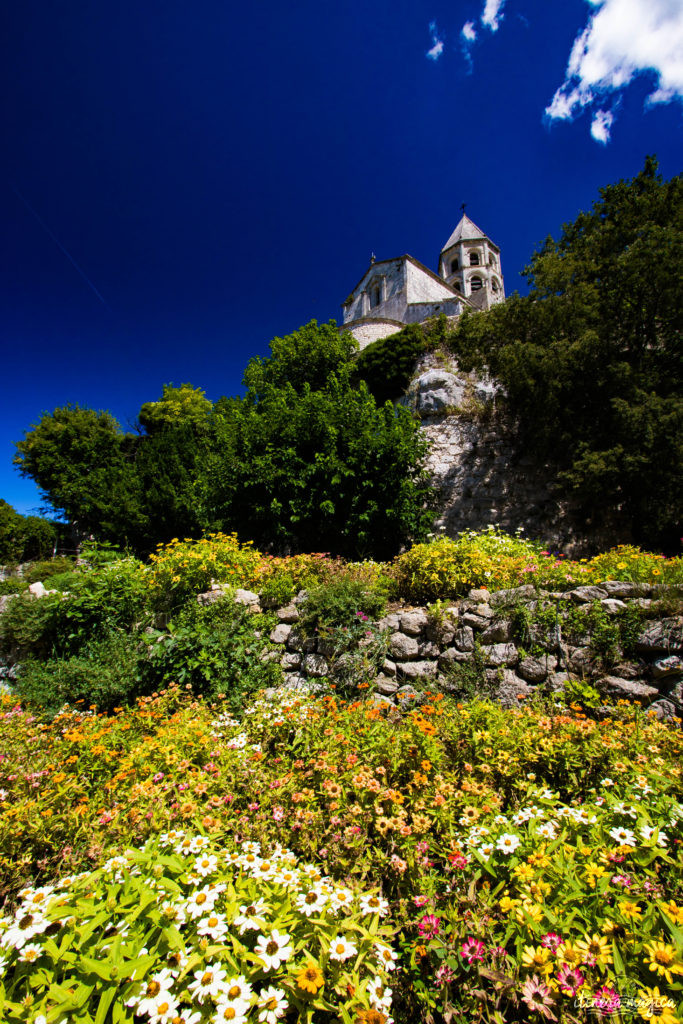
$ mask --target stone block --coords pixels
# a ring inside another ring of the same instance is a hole
[[[661,698],[649,705],[648,712],[650,713],[654,712],[659,721],[672,721],[680,716],[680,712],[675,705],[669,700]]]
[[[389,677],[381,673],[375,680],[374,685],[376,692],[385,696],[390,696],[396,693],[399,689],[399,685],[395,678]]]
[[[508,605],[520,603],[533,598],[537,596],[537,590],[533,585],[528,584],[519,587],[500,590],[492,593],[489,599],[489,604],[495,607],[503,605]]]
[[[474,651],[474,632],[472,627],[468,625],[463,625],[454,632],[453,642],[454,646],[461,651],[470,652]]]
[[[400,631],[410,636],[419,636],[426,628],[428,624],[428,618],[426,613],[421,609],[411,611],[400,614]]]
[[[396,662],[386,658],[382,666],[382,671],[385,675],[392,676],[396,676]]]
[[[488,645],[508,642],[511,638],[512,634],[512,627],[510,621],[506,619],[495,619],[487,627],[482,634],[481,641],[483,644]]]
[[[302,657],[300,653],[294,652],[288,652],[283,654],[280,660],[281,667],[286,671],[291,671],[300,669],[302,664]]]
[[[419,645],[419,658],[438,658],[440,651],[439,645],[432,641],[426,641]]]
[[[440,654],[438,660],[438,664],[441,669],[445,671],[454,664],[468,662],[471,658],[471,653],[462,651],[455,648],[449,648]]]
[[[260,606],[259,595],[249,590],[237,588],[234,593],[234,600],[236,604],[244,605],[251,610],[260,611]]]
[[[274,628],[270,634],[270,640],[274,643],[283,644],[287,642],[292,630],[291,626],[284,624],[279,624]]]
[[[399,632],[392,634],[389,643],[389,652],[393,659],[400,660],[407,660],[417,658],[419,651],[419,645],[416,639]]]
[[[617,698],[634,701],[639,701],[644,704],[648,704],[659,696],[658,689],[641,681],[628,680],[612,675],[601,678],[596,684],[597,688]]]
[[[292,602],[286,606],[277,609],[276,614],[279,621],[286,624],[292,624],[300,620],[299,612],[296,606]]]
[[[421,660],[401,663],[397,663],[397,673],[399,677],[412,679],[423,678],[433,678],[437,676],[438,666],[436,661]]]
[[[627,608],[626,603],[622,600],[615,598],[604,598],[600,603],[602,608],[610,615],[615,615]]]
[[[683,659],[677,655],[671,655],[667,657],[658,659],[651,667],[651,674],[654,679],[659,679],[678,676],[683,674]]]
[[[517,676],[515,672],[509,669],[504,669],[494,689],[495,699],[505,708],[511,709],[517,707],[534,692],[527,683],[527,682]]]
[[[495,666],[512,665],[516,663],[518,659],[518,654],[516,646],[510,643],[499,643],[501,644],[483,645],[481,649],[485,665]]]
[[[603,587],[589,585],[576,588],[569,592],[568,596],[573,602],[578,604],[583,603],[591,603],[596,600],[602,600],[608,597],[607,591]]]
[[[555,667],[556,661],[554,657],[549,659],[546,665],[546,659],[530,657],[527,657],[520,661],[515,673],[528,683],[537,684],[543,682],[549,673]]]
[[[303,669],[307,676],[320,677],[327,675],[329,671],[329,667],[326,659],[320,655],[316,654],[307,654],[303,660]]]
[[[683,617],[670,617],[654,623],[639,636],[636,645],[637,650],[643,653],[683,653]]]

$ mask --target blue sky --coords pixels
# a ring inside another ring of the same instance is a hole
[[[408,252],[433,268],[465,201],[468,214],[501,248],[506,293],[525,288],[519,274],[538,243],[592,204],[601,185],[637,174],[647,153],[657,153],[665,177],[680,172],[683,82],[683,8],[678,0],[433,0],[377,0],[371,5],[344,2],[230,4],[208,0],[120,0],[114,5],[24,0],[5,9],[1,48],[3,166],[0,175],[0,215],[5,226],[0,279],[3,385],[0,424],[0,495],[22,512],[38,508],[38,492],[12,468],[13,442],[46,411],[69,402],[112,411],[123,425],[133,422],[142,403],[159,397],[163,383],[192,381],[212,398],[239,393],[242,371],[252,354],[266,354],[269,340],[308,321],[340,318],[340,305],[367,265],[372,251],[381,259]]]

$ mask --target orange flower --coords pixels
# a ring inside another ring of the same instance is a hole
[[[317,966],[313,964],[309,964],[308,966],[299,972],[296,976],[297,985],[303,990],[315,995],[319,989],[323,987],[324,983],[323,975]]]

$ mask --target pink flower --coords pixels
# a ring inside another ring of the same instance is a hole
[[[584,985],[585,979],[579,968],[572,968],[568,965],[564,965],[558,973],[558,982],[562,991],[570,995],[574,996],[579,989]]]
[[[464,869],[469,862],[467,857],[462,854],[454,854],[449,857],[449,860],[452,866],[457,869]]]
[[[272,814],[273,819],[277,822],[281,822],[284,818],[285,814],[284,808],[280,805],[276,805],[273,809]]]
[[[420,908],[426,906],[429,902],[429,897],[425,895],[418,895],[413,898],[413,902],[416,907]]]
[[[425,914],[418,924],[418,931],[422,937],[428,939],[436,937],[438,934],[440,926],[440,918],[433,914]]]
[[[455,978],[455,973],[449,966],[444,964],[438,968],[435,974],[435,979],[437,983],[442,985],[451,983]]]
[[[250,803],[248,806],[248,810],[251,812],[255,812],[259,809],[260,805],[259,803]]]
[[[601,1016],[606,1016],[615,1012],[621,1007],[621,999],[618,993],[611,987],[606,985],[596,991],[593,1000],[593,1004],[600,1012]]]
[[[461,957],[469,964],[483,960],[486,952],[486,948],[483,942],[472,937],[468,937],[461,947],[460,952]]]
[[[555,932],[551,932],[545,934],[541,939],[541,946],[550,950],[555,953],[564,940],[562,936]]]
[[[164,777],[164,773],[162,772],[157,772],[153,777],[152,781],[155,783],[160,782]]]
[[[535,975],[525,982],[522,988],[522,998],[530,1010],[537,1012],[547,1019],[555,1020],[555,1017],[550,1009],[554,1004],[549,988]]]

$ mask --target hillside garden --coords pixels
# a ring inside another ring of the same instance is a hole
[[[283,689],[280,665],[268,657],[275,608],[297,598],[305,627],[330,639],[352,635],[356,651],[373,647],[372,622],[388,608],[426,602],[435,616],[473,587],[497,591],[527,583],[558,589],[615,579],[657,586],[669,614],[679,608],[683,561],[622,547],[584,561],[571,561],[492,530],[418,544],[390,562],[348,562],[325,555],[273,557],[230,535],[171,541],[145,562],[93,546],[80,566],[66,562],[3,581],[0,649],[16,669],[0,713],[0,888],[5,905],[0,925],[0,1013],[7,1022],[265,1022],[512,1021],[678,1020],[683,989],[683,741],[680,729],[622,702],[600,721],[578,691],[538,693],[512,711],[480,699],[455,699],[424,684],[401,710],[373,698],[373,658],[355,659],[341,689],[331,677],[304,688]],[[258,592],[264,611],[255,612],[233,600],[238,587]],[[196,599],[218,581],[225,585],[220,599],[204,607]],[[40,573],[48,592],[36,597],[27,588]]]

